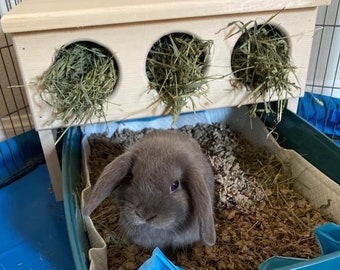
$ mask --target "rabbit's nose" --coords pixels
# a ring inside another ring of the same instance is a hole
[[[148,214],[143,213],[139,210],[135,210],[135,215],[141,220],[146,221],[144,222],[149,222],[156,218],[157,215],[153,214],[146,215]]]
[[[133,223],[135,223],[135,225],[141,225],[146,223],[146,221],[142,214],[137,210],[134,211]]]
[[[151,215],[145,219],[148,223],[149,222],[155,219],[157,215]]]
[[[138,218],[143,219],[144,219],[142,214],[141,214],[139,210],[135,210],[135,214]]]

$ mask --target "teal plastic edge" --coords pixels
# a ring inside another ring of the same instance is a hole
[[[340,148],[329,138],[318,130],[313,126],[296,114],[285,108],[281,122],[276,127],[274,131],[278,136],[277,141],[282,147],[294,150],[302,156],[309,162],[334,181],[340,185],[340,175],[339,171],[340,163]],[[268,118],[263,118],[266,125],[274,126],[269,116]]]
[[[296,259],[296,263],[291,264],[282,266],[275,267],[275,265],[270,265],[270,268],[267,264],[269,260],[268,260],[259,265],[259,270],[301,270],[334,270],[339,269],[340,261],[340,251],[338,251],[312,259],[310,259],[299,262]],[[275,260],[275,257],[269,258]],[[294,257],[290,259],[294,260]]]
[[[83,222],[80,206],[80,193],[82,189],[81,168],[81,143],[82,135],[79,127],[72,127],[67,132],[63,141],[62,162],[62,176],[63,192],[64,208],[69,239],[70,243],[76,270],[88,270],[88,260],[87,256],[89,247],[87,236]]]

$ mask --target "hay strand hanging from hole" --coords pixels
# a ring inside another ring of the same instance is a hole
[[[52,107],[55,118],[53,120],[61,120],[68,125],[85,124],[89,122],[92,117],[105,118],[105,110],[104,106],[107,98],[113,91],[118,79],[118,70],[114,59],[110,52],[104,48],[92,42],[77,42],[59,49],[52,64],[42,75],[38,81],[38,85],[42,90],[41,95],[42,99]]]
[[[283,34],[278,28],[269,23],[277,14],[262,24],[258,24],[256,20],[245,23],[238,21],[232,22],[226,27],[228,28],[236,25],[237,31],[226,36],[227,39],[234,35],[241,33],[240,37],[236,43],[231,56],[231,66],[235,77],[231,79],[231,84],[236,87],[245,86],[249,92],[239,106],[252,102],[263,102],[263,109],[259,110],[258,104],[255,103],[250,106],[249,112],[251,116],[255,116],[257,112],[271,113],[275,115],[276,123],[279,123],[288,98],[293,97],[292,90],[301,88],[292,80],[293,76],[297,81],[296,72],[297,67],[293,65],[289,52],[289,44],[288,37]],[[276,107],[271,103],[273,100],[277,100]]]
[[[149,88],[157,91],[159,98],[151,105],[158,104],[161,102],[165,104],[165,108],[164,113],[171,113],[173,116],[173,123],[175,123],[183,108],[190,105],[194,111],[196,107],[194,101],[194,97],[206,96],[208,88],[207,85],[209,78],[205,76],[205,70],[208,64],[209,56],[213,42],[211,40],[203,41],[184,33],[172,33],[161,38],[153,45],[147,57],[146,64],[146,73],[149,80]]]

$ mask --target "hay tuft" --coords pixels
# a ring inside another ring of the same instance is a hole
[[[105,118],[105,110],[104,105],[108,97],[113,91],[118,79],[118,73],[116,64],[110,52],[94,43],[88,42],[77,42],[59,49],[52,64],[42,75],[38,81],[38,85],[42,90],[41,95],[43,100],[49,104],[53,109],[55,120],[61,120],[68,124],[79,124],[88,123],[92,117]]]
[[[207,85],[208,79],[205,75],[205,70],[208,64],[209,54],[213,43],[211,40],[203,41],[184,33],[172,33],[161,38],[153,45],[147,57],[146,64],[146,73],[149,80],[149,88],[158,91],[158,99],[152,105],[162,103],[166,106],[163,113],[171,113],[173,116],[173,123],[175,123],[179,115],[184,107],[190,105],[194,111],[196,107],[193,97],[205,96],[208,89]]]
[[[239,106],[255,101],[258,102],[263,102],[263,109],[260,110],[257,103],[250,105],[249,112],[251,116],[255,116],[257,112],[271,113],[276,115],[276,123],[281,122],[282,113],[287,101],[287,98],[292,97],[292,89],[299,89],[299,86],[291,80],[292,76],[297,80],[296,75],[296,67],[292,63],[289,51],[289,43],[288,38],[276,27],[269,23],[276,15],[274,15],[269,20],[262,24],[258,24],[256,20],[245,23],[238,21],[231,22],[226,28],[236,26],[237,32],[230,33],[225,37],[228,38],[237,34],[241,33],[240,37],[236,43],[231,56],[231,67],[235,77],[231,79],[231,83],[234,87],[245,86],[249,92]],[[275,99],[277,99],[277,103],[270,103]]]

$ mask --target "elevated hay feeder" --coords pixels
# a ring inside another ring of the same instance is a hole
[[[247,95],[247,87],[235,88],[227,75],[232,73],[231,64],[231,53],[241,33],[225,40],[228,30],[219,31],[227,26],[230,22],[239,21],[245,23],[256,20],[259,24],[266,21],[281,10],[271,21],[274,25],[278,25],[288,37],[290,46],[290,57],[297,68],[296,73],[302,89],[305,82],[315,22],[317,6],[328,4],[330,0],[306,1],[301,2],[290,0],[276,1],[267,5],[267,1],[259,0],[243,2],[242,6],[233,1],[222,0],[206,1],[155,0],[145,1],[96,1],[84,0],[68,1],[64,0],[43,2],[39,0],[24,1],[2,18],[1,24],[5,33],[13,33],[13,40],[35,126],[40,135],[49,169],[56,193],[60,195],[60,170],[54,146],[55,139],[52,130],[61,127],[67,127],[73,124],[83,124],[87,121],[74,122],[55,119],[55,110],[42,99],[40,90],[36,83],[38,77],[46,71],[53,61],[56,50],[73,43],[86,40],[100,45],[112,53],[117,61],[119,70],[119,79],[114,88],[114,92],[106,97],[104,117],[94,114],[89,122],[94,123],[147,117],[160,115],[167,111],[167,104],[161,103],[158,107],[151,106],[159,97],[156,93],[148,91],[150,83],[146,70],[147,57],[154,44],[164,36],[170,33],[185,33],[204,41],[211,40],[213,44],[209,58],[209,63],[203,72],[206,78],[221,78],[208,81],[204,89],[209,89],[202,97],[195,95],[192,99],[194,106],[184,106],[182,112],[239,105]],[[291,92],[292,97],[299,97],[304,92],[293,88]],[[261,100],[252,100],[247,103],[263,102]],[[274,95],[273,100],[278,99]]]
[[[170,33],[182,33],[202,41],[212,41],[211,50],[205,54],[209,58],[204,70],[204,78],[215,78],[207,81],[205,89],[209,89],[204,98],[197,97],[193,98],[195,106],[184,106],[183,112],[228,106],[236,106],[242,102],[247,95],[247,85],[242,85],[241,89],[235,88],[228,75],[233,73],[231,58],[233,51],[242,33],[238,33],[225,40],[230,29],[223,29],[232,22],[239,21],[244,24],[255,21],[259,24],[267,22],[273,15],[278,14],[269,22],[278,26],[287,37],[289,45],[289,55],[296,69],[296,75],[302,87],[305,82],[309,56],[313,34],[317,6],[329,3],[325,0],[297,2],[288,0],[276,2],[268,6],[259,0],[243,4],[242,9],[235,3],[220,0],[207,3],[200,1],[165,1],[133,2],[116,1],[112,3],[101,1],[95,4],[90,1],[53,1],[43,4],[37,0],[21,3],[2,18],[3,31],[12,33],[23,76],[34,121],[38,130],[67,126],[71,123],[60,120],[54,121],[53,109],[49,105],[44,103],[34,82],[50,67],[57,49],[82,40],[93,42],[105,48],[113,54],[118,64],[120,77],[113,94],[108,97],[108,105],[105,113],[107,121],[113,121],[160,115],[164,112],[170,112],[164,103],[156,108],[150,105],[158,99],[158,95],[148,91],[149,87],[153,88],[147,70],[148,58],[158,41]],[[295,97],[302,95],[302,91],[293,87],[290,96]],[[105,122],[104,118],[93,116],[91,122]],[[251,99],[245,103],[263,102],[263,100]],[[278,99],[274,94],[272,100]]]

